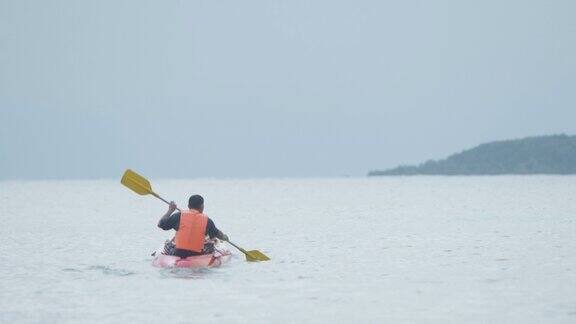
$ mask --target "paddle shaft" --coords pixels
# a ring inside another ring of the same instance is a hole
[[[232,242],[230,241],[226,241],[236,248],[245,254],[248,254],[248,252],[242,248],[238,246]]]
[[[170,202],[169,202],[154,192],[151,192],[152,195],[157,198],[161,200],[167,204],[170,205]],[[181,212],[181,211],[177,206],[176,209],[177,210]]]

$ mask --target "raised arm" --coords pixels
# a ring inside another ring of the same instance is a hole
[[[158,223],[158,227],[164,230],[168,230],[173,228],[172,224],[170,224],[170,218],[177,207],[175,203],[171,201],[168,208],[167,212],[161,217]]]

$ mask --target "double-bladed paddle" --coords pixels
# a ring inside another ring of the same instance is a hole
[[[169,202],[153,191],[150,183],[147,179],[133,171],[127,168],[121,180],[121,183],[133,191],[140,195],[152,195],[157,198],[161,200],[167,204],[171,204]],[[246,255],[246,260],[251,262],[258,261],[266,261],[271,259],[265,255],[261,251],[255,250],[247,251],[233,243],[229,241],[226,241]],[[181,210],[177,208],[179,211]]]

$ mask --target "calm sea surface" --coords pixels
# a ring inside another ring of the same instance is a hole
[[[160,231],[155,225],[167,206],[152,197],[138,196],[114,181],[0,181],[0,323],[198,323],[321,323],[362,321],[372,323],[576,323],[576,176],[499,177],[422,177],[279,180],[154,180],[155,191],[184,207],[189,194],[200,193],[206,198],[206,212],[232,241],[247,249],[259,249],[273,259],[266,263],[246,263],[239,252],[226,267],[199,271],[178,271],[151,267],[151,252],[174,233]]]

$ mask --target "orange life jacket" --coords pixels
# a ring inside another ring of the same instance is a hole
[[[196,210],[182,210],[180,217],[179,227],[175,237],[175,244],[177,249],[182,249],[197,252],[202,252],[204,245],[205,233],[208,221],[208,217]]]

